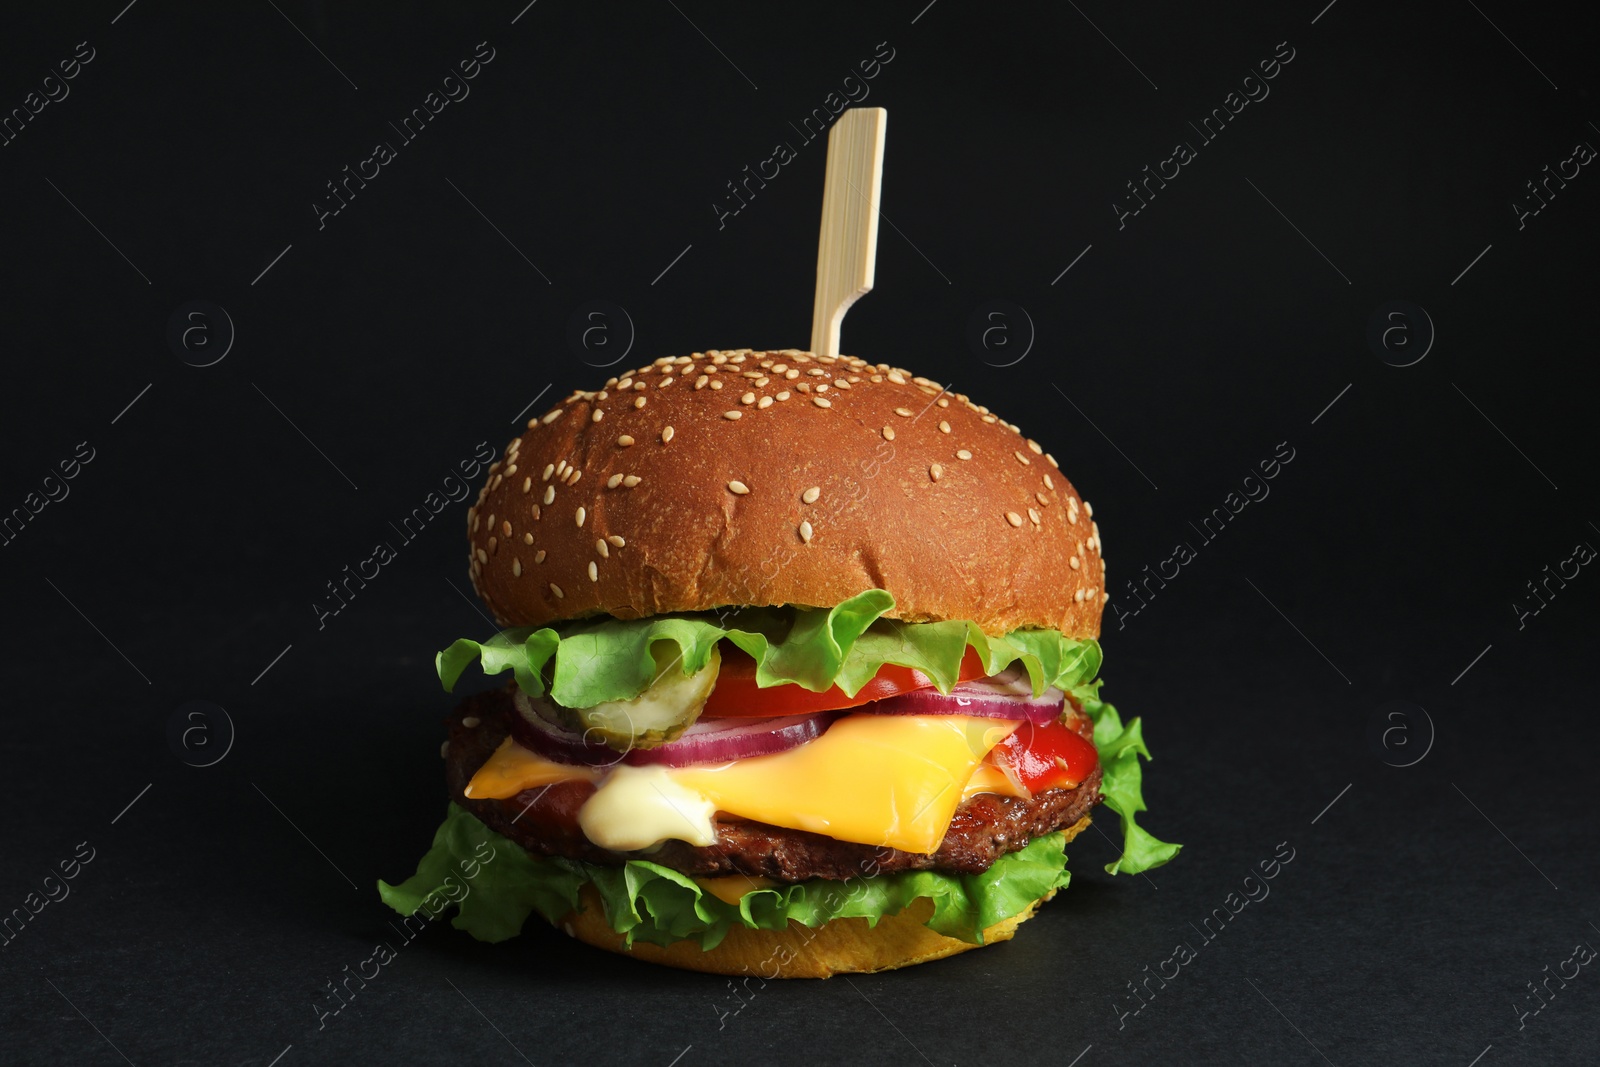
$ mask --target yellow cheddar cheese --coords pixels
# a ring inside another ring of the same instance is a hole
[[[522,790],[563,780],[582,779],[599,785],[578,815],[584,834],[601,847],[635,851],[674,837],[704,844],[708,813],[713,810],[777,826],[820,833],[836,839],[930,855],[938,849],[958,804],[976,792],[1017,793],[999,769],[982,765],[990,750],[1017,727],[1018,722],[966,716],[901,716],[858,714],[840,719],[819,738],[784,752],[715,764],[668,768],[621,767],[605,772],[550,761],[507,739],[469,783],[466,794],[473,799],[511,797]]]

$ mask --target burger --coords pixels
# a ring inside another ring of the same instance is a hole
[[[510,672],[508,685],[467,698],[447,719],[448,814],[413,877],[379,891],[402,915],[435,918],[454,907],[453,924],[485,942],[514,937],[533,913],[586,944],[668,966],[772,979],[894,969],[1006,940],[1069,880],[1064,851],[1103,803],[1120,821],[1121,856],[1105,869],[1133,874],[1167,862],[1179,849],[1140,828],[1142,727],[1100,699],[1098,628],[1107,596],[1100,532],[1092,511],[1041,445],[969,397],[902,369],[846,356],[740,349],[664,358],[567,397],[511,441],[468,514],[471,582],[502,630],[485,641],[457,640],[436,657],[446,690],[475,662],[487,676]]]

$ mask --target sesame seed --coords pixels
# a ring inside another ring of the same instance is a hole
[[[596,550],[603,558],[609,558],[609,547],[604,539],[598,539],[595,544]]]
[[[1032,439],[1028,439],[1026,443],[1031,452],[1037,455],[1043,452],[1042,447],[1037,442]]]
[[[587,511],[585,507],[579,505],[575,512],[575,522],[578,527],[582,527],[585,523],[587,516]]]
[[[535,564],[542,564],[546,556],[546,550],[539,550],[535,556]]]
[[[531,491],[532,479],[532,475],[525,477],[523,485],[523,491],[525,494]]]
[[[1020,515],[1015,512],[1008,511],[1005,514],[1006,521],[1014,527],[1020,527],[1023,521]]]
[[[1047,488],[1054,490],[1054,485],[1053,480],[1050,475],[1047,473],[1043,475],[1043,481]]]
[[[758,387],[763,387],[769,384],[770,379],[766,376],[760,376],[755,379],[754,384]]]
[[[769,396],[764,396],[758,401],[757,406],[760,409],[764,409],[771,406],[773,403],[773,398]]]
[[[956,453],[958,459],[965,460],[970,460],[972,457],[972,453],[967,450],[963,449]]]
[[[936,482],[939,480],[943,472],[942,465],[935,463],[930,466],[929,471],[931,479]]]
[[[748,405],[754,402],[756,398],[756,394],[752,391],[747,391],[740,398],[741,403]]]
[[[941,420],[938,425],[941,432],[947,434],[951,433],[951,427],[948,421]]]
[[[518,469],[516,463],[510,463],[505,469],[503,473],[507,476],[513,475]]]
[[[596,562],[590,560],[587,571],[590,582],[597,582],[598,578],[598,570]]]
[[[569,485],[575,485],[582,476],[582,472],[576,468],[571,468],[565,482]]]
[[[790,398],[791,395],[789,391],[785,390],[776,394],[776,399],[781,402],[786,401]]]
[[[490,483],[488,488],[492,490],[496,488],[501,484],[502,478],[501,474],[495,474]]]
[[[447,740],[441,743],[440,752],[441,759],[442,758],[448,757],[449,741]]]
[[[623,478],[622,483],[624,487],[631,488],[637,486],[641,481],[641,477],[634,475],[628,475]]]
[[[559,599],[564,599],[564,593],[559,585],[552,582],[549,585],[550,591]],[[1081,590],[1080,592],[1080,600],[1081,598]]]
[[[819,396],[813,396],[812,399],[814,404],[820,408],[831,408],[831,401],[825,397]]]
[[[821,383],[817,385],[816,391],[820,394],[826,393],[829,387],[827,383]]]
[[[897,407],[894,412],[901,417],[910,417],[914,414],[910,409],[903,407]]]
[[[622,481],[624,477],[620,472],[609,477],[606,484],[608,489],[615,489]]]
[[[512,527],[510,522],[508,520],[502,521],[501,526],[502,534],[507,537],[511,536],[512,532]]]
[[[1021,464],[1026,466],[1031,465],[1031,461],[1019,450],[1014,450],[1014,456]]]
[[[488,518],[488,526],[492,529],[495,524],[495,519],[496,517],[492,512]]]
[[[885,426],[882,431],[882,435],[885,440],[892,441],[894,440],[896,435],[894,429],[889,426]]]
[[[802,542],[809,544],[812,539],[813,533],[812,525],[807,521],[803,520],[798,527],[798,532]]]
[[[741,418],[743,413],[738,410],[729,410],[724,412],[724,418],[731,421],[735,421]]]
[[[724,382],[720,380],[712,380],[710,383],[710,387],[714,390],[720,390],[724,387]]]
[[[1034,508],[1028,508],[1028,515],[1033,524],[1037,525],[1041,525],[1041,516],[1039,511]]]
[[[949,408],[949,398],[941,397],[936,402],[940,408]]]
[[[532,507],[532,515],[535,520],[539,520],[541,513],[541,509],[539,504],[534,504]]]
[[[558,408],[544,415],[542,421],[545,425],[549,425],[561,417],[565,410],[564,408]]]
[[[635,439],[630,435],[623,434],[617,440],[617,444],[621,447],[630,447],[635,444]]]
[[[794,380],[800,376],[800,371],[794,368],[790,368],[783,372],[785,380]]]
[[[727,483],[727,488],[733,493],[737,495],[747,495],[750,491],[748,487],[742,482],[737,480],[732,480]]]
[[[623,378],[617,382],[617,387],[619,391],[628,389],[633,384],[633,379],[631,375]]]
[[[834,387],[839,389],[846,390],[850,389],[851,387],[850,383],[844,379],[835,379],[833,383]]]
[[[802,501],[806,504],[813,504],[819,499],[821,492],[820,487],[814,486],[804,491],[801,496]]]
[[[597,423],[603,420],[604,414],[603,410],[595,409],[591,416],[592,422]]]
[[[1042,506],[1048,506],[1050,502],[1047,496],[1042,492],[1036,492],[1035,495],[1036,499],[1040,504]]]
[[[1079,569],[1081,565],[1079,558],[1075,555],[1070,557],[1069,558],[1069,566],[1075,570]]]
[[[899,372],[891,371],[888,375],[889,380],[895,384],[902,385],[906,384],[906,380]]]
[[[670,425],[666,425],[661,432],[661,439],[663,443],[669,443],[675,435],[675,429]]]
[[[476,728],[481,722],[480,718],[473,716],[464,716],[461,721],[462,726],[466,728]]]
[[[1094,511],[1092,505],[1087,500],[1083,500],[1083,509],[1086,515],[1092,518]]]
[[[555,464],[548,464],[544,470],[542,476],[542,480],[549,481],[555,470]]]
[[[481,547],[475,550],[476,557],[479,563],[482,564],[487,562],[487,554]]]
[[[1077,589],[1074,594],[1074,601],[1077,603],[1082,603],[1086,594],[1083,589]]]
[[[512,571],[514,577],[520,577],[522,568],[519,559],[514,558]]]
[[[1047,453],[1045,455],[1046,460],[1050,463],[1052,467],[1059,469],[1059,464],[1051,454]]]
[[[641,409],[646,406],[646,397],[640,396],[635,398],[634,405],[635,409]],[[644,383],[641,382],[637,384],[641,387]]]
[[[555,486],[550,484],[547,488],[543,498],[544,505],[548,505],[554,502],[555,495]]]
[[[658,384],[658,388],[665,388],[671,385],[675,379],[669,376],[662,379]]]
[[[705,374],[701,374],[696,380],[694,388],[697,390],[703,389],[710,381],[709,375]]]
[[[531,533],[525,533],[522,538],[524,545],[530,545],[533,543],[533,537]]]
[[[993,424],[998,421],[997,417],[991,414],[982,415],[982,421],[987,424]]]
[[[606,540],[614,547],[620,548],[625,547],[626,543],[622,536],[613,534],[608,536]]]

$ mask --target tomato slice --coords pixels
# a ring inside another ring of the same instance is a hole
[[[1077,787],[1093,770],[1099,757],[1092,742],[1058,720],[1041,725],[1026,722],[993,749],[989,757],[1014,781],[1036,795],[1047,789]]]
[[[835,686],[819,694],[794,683],[763,688],[756,685],[755,659],[725,641],[721,647],[721,665],[716,684],[701,714],[705,717],[760,717],[783,716],[849,708],[934,685],[932,679],[916,669],[887,664],[852,697]],[[958,682],[985,677],[986,673],[977,652],[969,646],[960,665]]]

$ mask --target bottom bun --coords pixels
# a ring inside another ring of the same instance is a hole
[[[983,930],[983,946],[938,933],[924,925],[933,912],[933,900],[921,898],[899,913],[882,917],[874,928],[863,918],[840,918],[813,929],[794,922],[781,932],[734,926],[716,948],[703,951],[695,941],[681,941],[665,947],[636,940],[630,948],[606,919],[601,901],[591,886],[582,887],[579,909],[568,913],[559,926],[572,937],[596,947],[663,966],[736,976],[746,975],[764,978],[826,978],[834,974],[884,971],[918,964],[1011,939],[1020,923],[1033,916],[1038,906],[1055,895],[1055,889],[1028,905],[1022,911]],[[1091,823],[1088,815],[1063,831],[1068,842]]]

